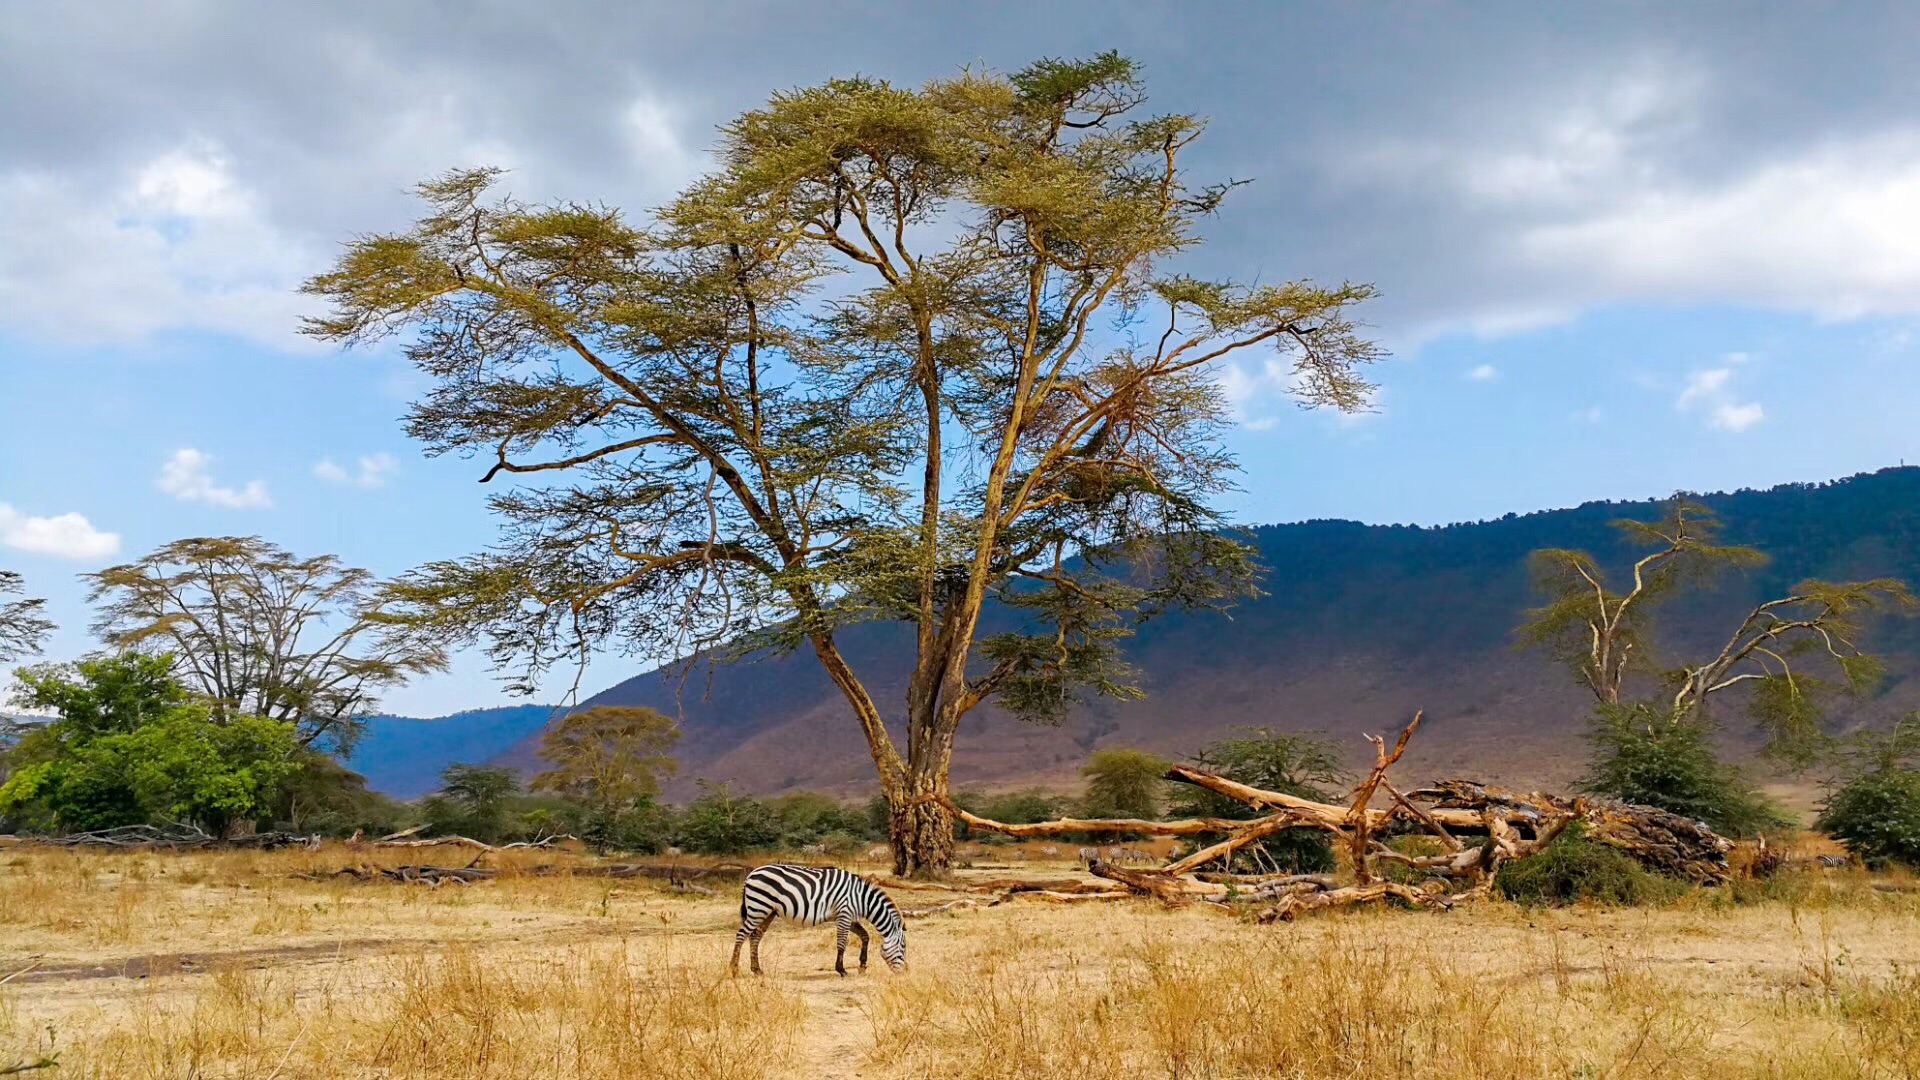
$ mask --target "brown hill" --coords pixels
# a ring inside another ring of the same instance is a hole
[[[1235,724],[1326,730],[1363,757],[1362,733],[1396,728],[1417,708],[1429,716],[1404,773],[1465,775],[1516,786],[1563,786],[1581,769],[1586,699],[1543,655],[1513,651],[1510,632],[1531,598],[1525,567],[1528,552],[1544,546],[1579,547],[1619,565],[1629,561],[1608,522],[1658,513],[1650,503],[1605,503],[1437,528],[1316,521],[1251,530],[1268,570],[1264,597],[1222,615],[1171,616],[1146,626],[1128,649],[1148,695],[1139,702],[1094,702],[1054,729],[1022,724],[988,707],[974,717],[957,742],[953,779],[957,787],[1078,786],[1075,771],[1092,748],[1125,744],[1184,755]],[[871,761],[847,709],[808,653],[633,678],[601,693],[586,704],[647,704],[682,716],[681,777],[669,795],[684,796],[695,778],[722,779],[759,794],[807,788],[852,794],[873,789]],[[1764,593],[1773,596],[1801,579],[1893,576],[1920,583],[1920,469],[1904,467],[1821,485],[1796,485],[1704,497],[1722,515],[1728,539],[1758,546],[1774,557],[1770,566],[1729,581],[1676,616],[1667,647],[1674,656],[1696,654]],[[1841,726],[1883,722],[1920,704],[1920,627],[1904,621],[1879,628],[1869,644],[1888,657],[1890,676],[1875,698],[1838,716]],[[902,625],[868,625],[843,635],[848,656],[882,702],[902,700],[911,638]],[[534,765],[532,736],[498,759],[524,769]],[[1729,738],[1738,754],[1751,743],[1731,716]]]

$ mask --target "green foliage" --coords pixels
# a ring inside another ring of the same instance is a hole
[[[1920,715],[1899,723],[1889,734],[1864,734],[1855,740],[1843,780],[1830,794],[1815,825],[1843,842],[1849,851],[1870,865],[1900,862],[1920,870]]]
[[[849,804],[816,792],[802,791],[780,796],[770,801],[770,808],[778,824],[783,846],[797,847],[828,842],[829,838],[851,840],[885,838],[885,823],[876,831],[871,826],[867,807],[863,804]]]
[[[704,780],[699,782],[701,794],[681,810],[675,830],[686,850],[709,854],[737,854],[776,846],[782,839],[780,823],[772,808],[755,797],[734,794],[728,784],[711,784]]]
[[[675,721],[656,710],[642,707],[602,706],[569,714],[544,732],[539,755],[553,767],[533,777],[532,790],[554,792],[594,809],[601,816],[614,817],[658,793],[660,776],[672,774],[678,766],[669,753],[681,736]]]
[[[1109,748],[1095,751],[1080,771],[1089,781],[1083,797],[1083,812],[1088,818],[1125,817],[1151,819],[1159,816],[1168,784],[1163,778],[1170,764],[1165,758],[1147,751],[1130,748]]]
[[[443,770],[441,790],[423,800],[421,806],[427,822],[435,833],[463,835],[487,842],[498,840],[510,832],[512,825],[507,814],[509,800],[521,792],[520,784],[513,771],[502,767],[455,763]]]
[[[1495,875],[1495,888],[1508,899],[1531,906],[1563,906],[1583,901],[1607,905],[1629,906],[1669,901],[1683,894],[1687,884],[1651,873],[1626,853],[1586,837],[1584,824],[1577,822],[1569,826],[1543,850],[1528,857],[1506,863]]]
[[[278,788],[268,812],[270,817],[290,831],[345,837],[358,830],[375,836],[393,833],[417,823],[416,808],[368,788],[365,777],[343,766],[334,756],[304,747],[294,753],[295,770]]]
[[[1341,764],[1335,744],[1321,732],[1277,733],[1265,727],[1242,727],[1240,736],[1212,742],[1192,758],[1195,765],[1245,784],[1316,801],[1333,800],[1332,788],[1341,785],[1351,776]],[[1287,829],[1246,846],[1235,857],[1237,865],[1244,862],[1249,869],[1312,873],[1330,872],[1337,863],[1328,835],[1319,829]],[[1238,820],[1258,816],[1247,804],[1204,789],[1182,786],[1168,811],[1176,817],[1212,817]],[[1202,835],[1196,842],[1210,844],[1221,837]]]
[[[173,662],[169,656],[122,655],[23,671],[16,702],[56,710],[59,717],[23,739],[8,756],[13,770],[0,790],[0,816],[17,817],[35,827],[81,831],[156,820],[184,820],[221,835],[236,822],[264,815],[283,784],[299,770],[293,725],[261,717],[242,715],[220,719],[165,674]]]
[[[1590,734],[1593,753],[1580,789],[1630,802],[1652,806],[1704,822],[1720,834],[1750,837],[1790,822],[1738,769],[1719,760],[1712,745],[1713,731],[1700,721],[1673,718],[1647,705],[1597,708]]]
[[[165,655],[124,654],[81,660],[69,665],[43,665],[19,670],[13,701],[19,707],[52,712],[61,717],[65,736],[84,739],[101,735],[129,733],[188,703],[192,696],[172,677],[173,658]]]

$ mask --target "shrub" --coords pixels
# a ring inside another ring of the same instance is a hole
[[[1853,854],[1875,867],[1895,860],[1920,869],[1920,713],[1883,733],[1864,733],[1856,737],[1847,758],[1847,778],[1830,796],[1815,826],[1840,839]]]
[[[1590,735],[1594,750],[1588,775],[1579,786],[1584,791],[1667,810],[1702,822],[1726,836],[1750,837],[1791,823],[1738,769],[1719,760],[1712,747],[1712,730],[1702,722],[1676,720],[1644,705],[1599,708]]]
[[[1855,777],[1832,793],[1815,825],[1841,841],[1849,851],[1872,867],[1898,861],[1920,869],[1920,770],[1901,768],[1876,769]]]
[[[1170,763],[1159,755],[1143,750],[1128,748],[1109,748],[1095,751],[1080,772],[1088,781],[1083,800],[1083,813],[1089,818],[1129,818],[1152,819],[1159,816],[1167,783],[1162,777]]]
[[[1574,822],[1540,853],[1502,865],[1495,878],[1495,887],[1508,899],[1531,906],[1563,906],[1584,900],[1608,905],[1636,905],[1674,899],[1687,889],[1684,883],[1648,872],[1628,854],[1588,838],[1583,825]]]
[[[701,795],[685,807],[680,816],[676,831],[684,847],[693,851],[711,854],[740,854],[753,849],[773,847],[781,840],[779,823],[771,808],[758,798],[734,795],[726,784],[711,784],[700,780]]]
[[[1242,783],[1315,801],[1332,801],[1328,785],[1340,785],[1348,779],[1333,742],[1320,733],[1275,733],[1266,728],[1241,728],[1242,736],[1213,742],[1192,758],[1195,764]],[[1234,855],[1235,864],[1254,871],[1274,870],[1298,873],[1322,873],[1334,870],[1337,860],[1328,834],[1318,829],[1288,829],[1246,846]],[[1252,818],[1258,813],[1241,801],[1199,788],[1183,788],[1168,810],[1176,817],[1208,817],[1238,820]],[[1222,838],[1216,835],[1203,835],[1195,839],[1202,846]]]

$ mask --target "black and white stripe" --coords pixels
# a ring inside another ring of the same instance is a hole
[[[742,943],[751,942],[751,971],[761,974],[758,953],[760,940],[776,917],[783,916],[807,926],[833,922],[837,929],[835,971],[846,976],[844,958],[849,932],[857,936],[860,943],[859,967],[863,972],[867,966],[869,935],[861,925],[862,920],[880,933],[882,954],[892,970],[905,968],[904,919],[886,894],[859,876],[836,868],[815,868],[789,864],[769,864],[750,871],[743,884],[741,919],[730,967],[736,974]]]

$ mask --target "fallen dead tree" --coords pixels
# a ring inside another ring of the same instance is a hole
[[[1423,717],[1417,713],[1389,749],[1384,739],[1372,736],[1376,760],[1344,806],[1261,789],[1191,766],[1174,766],[1165,779],[1204,788],[1244,803],[1257,813],[1250,819],[1201,818],[1172,821],[1070,818],[1016,825],[986,819],[948,803],[957,818],[971,827],[1021,837],[1100,833],[1220,838],[1156,870],[1127,869],[1095,860],[1089,871],[1135,894],[1171,903],[1272,902],[1256,916],[1263,922],[1284,921],[1315,909],[1392,900],[1413,907],[1448,908],[1458,900],[1488,892],[1501,865],[1539,853],[1573,822],[1583,822],[1590,838],[1623,850],[1657,871],[1711,885],[1727,881],[1729,843],[1704,825],[1661,810],[1606,800],[1566,799],[1537,793],[1521,794],[1471,781],[1446,781],[1405,794],[1389,782],[1388,773],[1405,752]],[[1274,834],[1300,828],[1323,830],[1347,855],[1355,882],[1343,887],[1330,875],[1244,875],[1232,873],[1234,852]],[[1427,835],[1438,853],[1412,854],[1390,847],[1388,839],[1409,834]],[[1055,882],[1033,882],[1030,891],[1069,895]],[[994,882],[1009,894],[1022,882]]]
[[[319,836],[277,831],[217,836],[183,822],[157,825],[139,824],[54,836],[0,836],[0,844],[21,846],[94,847],[129,849],[225,849],[248,850],[274,849],[295,846],[313,848],[322,843]]]

